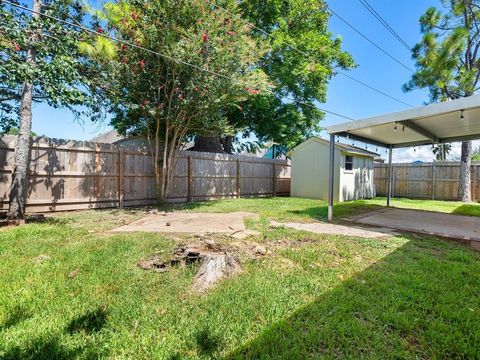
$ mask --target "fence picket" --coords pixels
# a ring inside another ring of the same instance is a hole
[[[393,184],[393,194],[398,197],[416,198],[444,200],[458,200],[458,183],[460,168],[460,163],[456,162],[436,162],[432,163],[410,164],[393,164],[394,179]],[[376,194],[379,196],[386,196],[386,192],[388,181],[387,174],[388,165],[384,164],[375,164],[375,180]],[[479,162],[472,162],[472,200],[480,199],[477,175]]]
[[[139,206],[157,203],[155,179],[151,154],[145,148],[125,149],[111,145],[41,138],[35,138],[33,142],[29,176],[28,181],[27,211],[34,212],[56,211],[108,207]],[[263,159],[247,156],[180,151],[178,155],[178,159],[167,202],[181,202],[247,196],[254,196],[290,195],[290,163],[286,160]],[[11,136],[0,137],[0,211],[8,209],[8,196],[14,157],[15,137]]]

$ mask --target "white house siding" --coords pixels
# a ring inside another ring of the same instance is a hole
[[[327,200],[329,188],[329,155],[330,149],[328,141],[318,138],[311,138],[297,147],[290,153],[292,170],[291,191],[291,196],[298,197]],[[375,196],[373,172],[373,156],[366,156],[349,152],[337,145],[335,151],[335,159],[334,202],[340,202],[354,200],[365,198],[371,198]],[[345,155],[353,156],[353,171],[345,171]]]
[[[329,145],[315,141],[310,141],[300,145],[295,149],[295,153],[292,159],[291,172],[292,176],[291,191],[291,196],[296,197],[319,199],[328,199],[329,183]],[[340,151],[336,148],[335,155],[335,178],[339,179],[340,174],[341,156]],[[335,201],[339,201],[339,189],[340,191],[339,181],[335,181],[335,187],[334,191],[335,197]]]

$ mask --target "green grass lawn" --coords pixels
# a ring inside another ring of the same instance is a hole
[[[480,204],[476,203],[470,203],[468,204],[460,202],[452,201],[423,200],[400,198],[393,198],[391,204],[392,206],[400,208],[407,208],[411,209],[431,211],[448,213],[461,215],[476,216],[480,216]],[[385,206],[386,202],[386,198],[377,198],[372,200],[367,200],[368,205],[378,205]]]
[[[138,260],[152,253],[168,256],[177,244],[189,239],[144,233],[108,235],[105,231],[143,216],[142,212],[113,210],[80,212],[59,214],[42,223],[0,230],[0,359],[87,359],[110,358],[163,359],[291,359],[326,358],[476,358],[480,352],[480,255],[456,243],[429,237],[403,235],[386,239],[365,239],[340,236],[325,236],[268,226],[268,219],[306,221],[326,217],[326,202],[300,199],[275,198],[271,199],[246,199],[190,205],[183,209],[201,211],[245,211],[259,213],[258,220],[248,220],[248,226],[261,232],[260,236],[249,239],[267,245],[280,241],[298,241],[298,246],[274,249],[272,256],[241,262],[245,271],[239,276],[226,280],[201,297],[188,291],[196,268],[175,268],[164,274],[143,271],[135,265]],[[337,214],[344,215],[379,208],[380,199],[339,205]],[[39,254],[50,257],[39,261]]]
[[[279,198],[242,199],[238,202],[236,199],[230,200],[215,201],[187,204],[178,206],[168,207],[167,210],[199,211],[206,212],[221,212],[240,211],[253,212],[261,214],[265,217],[283,220],[302,221],[326,220],[327,216],[327,201],[296,198]],[[391,207],[440,212],[462,215],[475,216],[480,216],[480,203],[471,203],[467,204],[460,202],[450,201],[424,200],[400,198],[393,198],[391,201]],[[386,205],[386,198],[379,197],[371,200],[362,200],[340,203],[335,205],[334,214],[337,219],[368,212],[383,209]]]

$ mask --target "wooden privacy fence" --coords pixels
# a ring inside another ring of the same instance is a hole
[[[138,206],[153,204],[157,202],[152,156],[146,149],[121,148],[114,145],[40,138],[33,139],[28,179],[27,211],[36,212],[108,207]],[[167,199],[168,202],[182,202],[237,197],[274,196],[278,195],[287,196],[290,192],[290,165],[288,161],[267,159],[243,156],[180,151],[173,179]],[[8,200],[15,150],[15,136],[4,136],[0,141],[0,210],[8,210]]]
[[[410,164],[393,164],[393,175],[392,188],[393,196],[398,197],[417,198],[447,200],[458,200],[458,189],[459,183],[460,163],[456,162],[436,162],[432,163]],[[377,196],[386,196],[388,187],[388,164],[375,164],[375,183]],[[480,162],[473,162],[471,168],[472,200],[480,200],[479,175]]]

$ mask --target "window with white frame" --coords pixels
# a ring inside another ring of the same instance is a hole
[[[349,155],[346,155],[345,158],[345,171],[353,171],[353,156]]]

